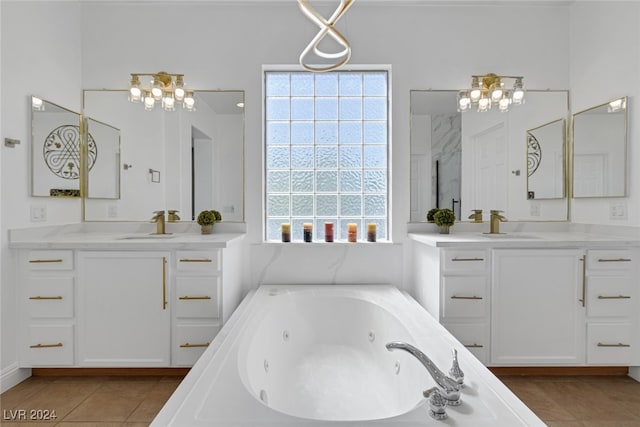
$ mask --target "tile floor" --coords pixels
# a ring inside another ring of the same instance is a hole
[[[135,427],[148,425],[180,382],[181,377],[33,377],[0,395],[1,425],[8,427],[46,426],[69,427]],[[623,376],[505,376],[499,377],[520,398],[550,427],[625,427],[640,426],[640,383]],[[14,419],[20,415],[19,409],[24,409],[28,419],[31,409],[56,410],[56,420],[51,422]]]

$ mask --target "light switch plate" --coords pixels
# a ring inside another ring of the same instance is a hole
[[[627,220],[627,206],[626,202],[622,201],[616,201],[610,203],[610,219],[615,220]]]
[[[31,222],[42,222],[46,221],[47,213],[46,206],[39,205],[35,206],[35,205],[30,207],[30,218]]]

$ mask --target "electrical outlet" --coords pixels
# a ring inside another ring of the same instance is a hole
[[[107,217],[112,218],[117,218],[118,216],[118,209],[117,205],[111,204],[109,204],[107,210]]]
[[[539,217],[540,215],[540,205],[541,204],[534,202],[530,204],[530,215],[535,217]]]
[[[46,221],[47,214],[46,207],[47,206],[31,206],[30,209],[30,218],[31,222],[42,222]]]
[[[627,207],[626,202],[620,201],[615,202],[610,202],[610,219],[615,220],[627,220]]]

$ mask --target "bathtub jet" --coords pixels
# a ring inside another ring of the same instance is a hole
[[[390,351],[398,349],[408,352],[421,362],[435,381],[438,386],[438,390],[446,402],[450,406],[457,406],[461,404],[460,395],[460,389],[463,387],[458,378],[454,379],[449,377],[440,370],[427,355],[414,346],[404,342],[395,341],[386,344],[386,348]],[[425,398],[434,392],[431,390],[425,392]],[[456,363],[455,358],[453,363]]]

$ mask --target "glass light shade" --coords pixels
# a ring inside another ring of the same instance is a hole
[[[152,95],[154,99],[158,101],[162,99],[163,91],[163,86],[161,82],[158,82],[154,81],[152,85],[151,92]]]
[[[459,112],[463,112],[469,110],[471,106],[471,100],[469,95],[469,91],[463,90],[464,91],[459,91],[458,96],[458,110]]]
[[[195,109],[195,102],[194,95],[193,91],[191,91],[187,90],[186,92],[185,90],[185,95],[183,101],[183,108],[189,111],[194,111]]]
[[[503,98],[498,101],[498,103],[499,111],[503,112],[507,112],[510,104],[510,99],[506,96],[503,97]]]
[[[489,98],[483,97],[478,101],[478,112],[484,112],[488,111],[491,107],[491,102]]]
[[[494,102],[498,102],[503,98],[504,92],[501,85],[499,81],[497,82],[491,86],[490,93],[491,101]]]
[[[32,109],[35,111],[43,111],[44,109],[44,104],[42,99],[36,97],[32,97]]]
[[[150,111],[154,109],[155,105],[155,99],[148,91],[144,99],[144,107],[146,111]]]
[[[176,101],[181,102],[183,101],[185,94],[183,78],[180,74],[176,78],[174,89],[174,96]]]
[[[168,91],[162,99],[162,106],[165,111],[174,111],[175,109],[175,100],[173,94],[174,93],[169,92]]]
[[[610,102],[608,108],[608,112],[613,113],[611,112],[616,112],[620,110],[622,110],[626,108],[626,103],[624,98],[622,98]]]
[[[129,101],[134,102],[141,102],[142,100],[142,92],[139,86],[131,86],[130,88],[129,97]]]
[[[522,79],[518,78],[515,82],[512,95],[511,94],[512,103],[518,105],[524,103],[524,91],[522,83]]]
[[[472,82],[471,89],[469,94],[471,102],[473,103],[477,103],[480,99],[482,95],[482,90],[480,89],[479,80],[477,77],[472,77]]]

